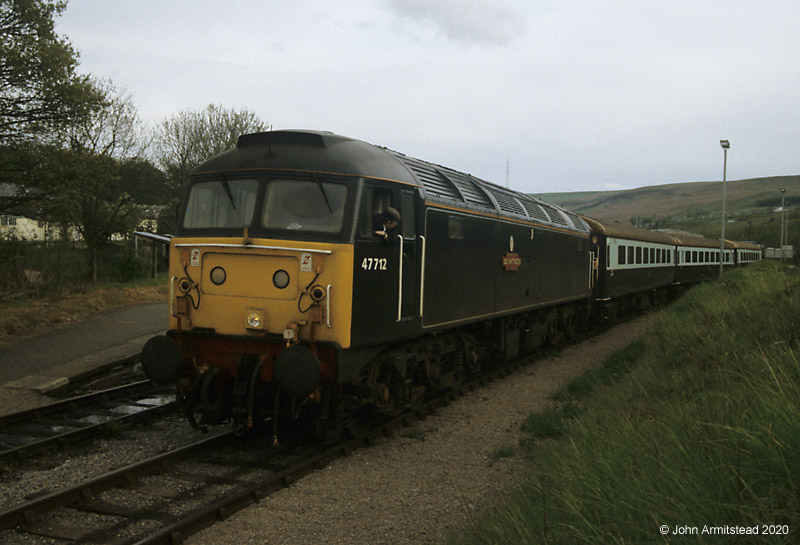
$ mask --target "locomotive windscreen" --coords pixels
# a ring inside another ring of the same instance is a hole
[[[345,228],[348,216],[348,199],[352,199],[356,193],[349,187],[356,181],[351,178],[313,175],[294,177],[290,175],[241,177],[218,176],[194,182],[190,186],[180,234],[197,233],[201,231],[223,233],[228,229],[228,236],[240,234],[242,229],[248,227],[252,236],[280,236],[292,239],[295,235],[328,237],[347,232]]]
[[[184,228],[225,228],[244,227],[251,224],[255,205],[258,186],[258,182],[253,179],[243,179],[227,180],[223,178],[218,180],[199,182],[192,186],[183,222]]]
[[[274,179],[269,183],[263,215],[263,225],[270,229],[300,230],[327,233],[337,233],[342,226],[347,201],[348,187],[343,184],[318,181],[306,181]]]

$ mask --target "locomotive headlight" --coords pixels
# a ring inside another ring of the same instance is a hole
[[[248,329],[264,329],[264,312],[260,310],[248,310],[247,312],[245,321]]]
[[[213,283],[218,286],[224,283],[226,279],[226,272],[223,268],[218,266],[212,269],[210,274],[210,278]]]
[[[277,288],[282,289],[288,285],[290,280],[289,275],[285,270],[279,270],[274,273],[273,278],[273,283]]]

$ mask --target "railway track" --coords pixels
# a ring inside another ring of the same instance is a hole
[[[465,384],[456,391],[447,392],[403,415],[377,425],[358,439],[343,440],[332,446],[311,446],[289,451],[273,446],[268,436],[235,438],[232,432],[223,432],[190,445],[120,468],[70,487],[47,493],[0,512],[0,541],[35,543],[38,535],[62,542],[113,544],[177,544],[188,536],[289,485],[308,473],[392,433],[415,418],[432,412],[463,394],[499,377],[506,376],[534,358],[527,357]]]
[[[157,387],[145,380],[71,398],[40,407],[0,417],[0,462],[8,463],[21,460],[43,450],[53,449],[92,437],[122,424],[151,417],[170,409],[174,402],[174,394],[170,389]]]

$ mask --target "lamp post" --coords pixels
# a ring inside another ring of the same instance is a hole
[[[720,278],[723,274],[724,260],[725,232],[726,214],[726,181],[727,159],[727,154],[730,144],[728,140],[720,140],[720,144],[724,151],[723,183],[722,219],[721,231],[720,254]]]
[[[785,211],[784,204],[785,192],[785,188],[780,188],[781,196],[781,212],[780,225],[781,229],[780,238],[780,260],[782,264],[784,257],[784,219]]]

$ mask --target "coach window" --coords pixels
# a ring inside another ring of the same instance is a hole
[[[636,247],[636,264],[641,264],[642,262],[642,248],[640,247]]]
[[[635,263],[634,256],[634,247],[632,246],[627,246],[627,263],[629,264],[633,264]]]
[[[618,247],[618,265],[622,265],[626,264],[626,248],[623,244]]]
[[[648,248],[644,248],[643,251],[643,264],[649,264],[649,253]]]

